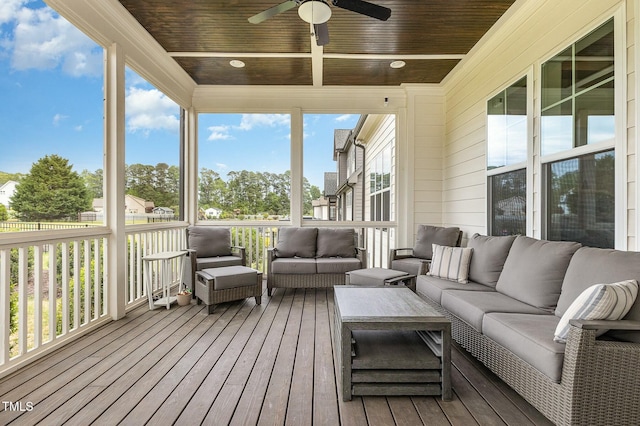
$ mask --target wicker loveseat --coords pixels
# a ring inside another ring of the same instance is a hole
[[[595,284],[614,283],[625,280],[640,280],[640,253],[583,247],[576,243],[543,241],[525,237],[488,237],[475,234],[467,245],[473,249],[469,270],[468,283],[446,280],[430,275],[418,276],[417,293],[452,320],[452,337],[557,425],[637,424],[640,414],[640,302],[638,297],[622,320],[571,320],[566,343],[554,342],[554,332],[564,313],[574,308],[582,299],[573,303],[583,291]]]
[[[267,283],[268,295],[272,294],[273,288],[316,288],[328,287],[345,284],[345,273],[353,270],[366,268],[366,250],[355,246],[355,231],[350,228],[287,227],[279,229],[277,245],[273,248],[268,250],[267,267]]]

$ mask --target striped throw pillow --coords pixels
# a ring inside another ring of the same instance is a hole
[[[599,320],[618,320],[623,318],[627,314],[634,303],[638,293],[638,284],[636,280],[627,280],[610,284],[596,284],[584,290],[573,302],[562,317],[556,329],[554,337],[554,341],[561,343],[566,343],[570,327],[569,322],[572,319]],[[608,330],[599,330],[599,335],[604,333]]]
[[[460,283],[468,283],[468,278],[470,262],[473,251],[473,248],[452,247],[442,246],[433,243],[433,253],[428,275],[448,280],[456,281]]]

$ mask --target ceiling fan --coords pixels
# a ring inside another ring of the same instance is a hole
[[[250,23],[257,24],[262,22],[276,15],[284,12],[298,6],[298,14],[305,21],[314,25],[314,32],[318,46],[322,46],[329,43],[329,36],[327,22],[331,16],[331,9],[328,3],[330,1],[333,6],[348,10],[380,20],[385,21],[391,16],[391,9],[361,0],[288,0],[280,4],[263,11],[247,19]]]

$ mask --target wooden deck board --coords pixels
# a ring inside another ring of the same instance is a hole
[[[445,402],[436,397],[356,397],[351,401],[343,402],[336,380],[337,370],[332,342],[334,315],[333,293],[332,289],[277,289],[272,297],[263,296],[263,305],[256,306],[253,298],[221,305],[209,316],[206,307],[195,305],[150,311],[144,306],[131,311],[125,319],[105,325],[0,381],[0,398],[5,401],[34,403],[33,411],[0,411],[0,424],[25,425],[37,424],[119,424],[126,425],[157,424],[191,424],[394,425],[428,424],[433,425],[547,425],[551,423],[490,372],[456,345],[452,352],[453,400]]]

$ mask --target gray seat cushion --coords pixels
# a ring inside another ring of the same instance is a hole
[[[425,259],[411,257],[409,258],[405,258],[392,260],[391,265],[391,269],[405,272],[409,274],[415,275],[419,275],[424,263],[428,265],[429,261]],[[425,272],[429,269],[427,268],[429,267],[425,268]]]
[[[316,263],[316,259],[310,258],[277,258],[271,262],[271,273],[280,274],[314,274],[317,272]]]
[[[441,300],[441,305],[453,314],[467,323],[479,332],[483,332],[482,328],[483,318],[486,313],[496,312],[517,313],[522,313],[538,315],[542,315],[549,314],[547,312],[527,304],[518,301],[503,294],[493,291],[474,291],[452,290],[443,290]]]
[[[629,279],[634,279],[640,282],[640,253],[588,247],[583,247],[578,250],[572,258],[564,278],[561,294],[555,312],[560,318],[567,310],[573,301],[587,288],[595,284],[605,284],[617,282]],[[634,332],[610,331],[607,335],[612,336],[618,339],[640,343],[640,333]],[[631,309],[624,319],[640,321],[640,297],[638,297]]]
[[[317,258],[316,261],[316,268],[318,274],[333,274],[337,273],[341,274],[358,269],[362,267],[360,260],[356,258]]]
[[[355,232],[353,228],[318,228],[317,232],[317,242],[316,257],[320,258],[331,257],[335,257],[352,258],[356,256],[355,243]]]
[[[557,304],[560,295],[563,279],[572,256],[580,247],[580,243],[539,240],[523,236],[518,236],[513,243],[508,255],[502,272],[495,287],[498,291],[522,302],[553,312]]]
[[[349,272],[349,284],[356,285],[384,285],[385,280],[400,277],[408,274],[403,271],[399,271],[390,269],[378,268],[368,268],[366,269],[361,269]]]
[[[443,246],[454,246],[458,245],[460,231],[458,227],[440,227],[428,225],[419,225],[416,238],[416,243],[413,249],[413,256],[419,258],[428,259],[432,259],[432,244],[437,244]]]
[[[189,249],[196,250],[196,257],[204,257],[227,256],[231,254],[231,242],[230,229],[226,228],[203,226],[189,226],[187,230],[188,237],[187,242]]]
[[[478,283],[470,282],[465,284],[426,275],[419,275],[416,284],[418,293],[428,297],[432,300],[440,304],[441,302],[442,292],[449,289],[456,290],[481,291],[496,291],[492,288]]]
[[[290,228],[280,228],[278,232],[278,241],[275,248],[275,252],[278,257],[296,257],[311,258],[315,257],[316,253],[317,228],[308,228],[292,227]]]
[[[220,290],[246,286],[252,286],[257,284],[257,271],[247,267],[241,266],[231,266],[227,267],[206,269],[197,273],[204,276],[213,287],[214,290]]]
[[[211,268],[231,266],[237,265],[238,266],[242,266],[242,258],[235,256],[220,256],[216,257],[196,258],[196,270],[202,270],[207,268]]]
[[[508,254],[516,236],[486,236],[476,233],[468,240],[467,247],[473,248],[473,257],[472,255],[469,271],[469,279],[475,282],[495,287],[502,271]]]
[[[511,313],[489,313],[484,316],[483,325],[483,333],[488,337],[507,349],[556,382],[560,382],[562,373],[562,367],[564,359],[565,344],[556,343],[553,339],[555,329],[560,319],[554,315],[517,314]]]

